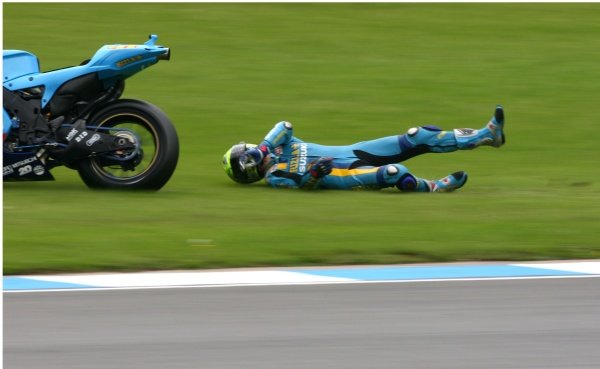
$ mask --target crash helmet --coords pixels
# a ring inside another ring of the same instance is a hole
[[[241,161],[242,155],[248,150],[257,147],[257,145],[242,142],[231,147],[223,156],[223,168],[227,175],[233,180],[238,183],[247,184],[259,181],[264,177],[264,172],[260,163],[253,165],[244,165]]]

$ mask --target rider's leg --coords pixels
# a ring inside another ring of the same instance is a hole
[[[403,166],[399,164],[391,164],[380,168],[378,172],[379,181],[386,183],[389,187],[394,186],[403,192],[450,192],[462,187],[466,182],[468,178],[467,174],[462,171],[453,173],[443,178],[436,180],[431,180],[417,177],[413,175]]]
[[[487,145],[499,147],[504,143],[503,127],[504,123],[504,116],[502,107],[498,105],[491,120],[483,128],[478,130],[465,128],[445,131],[435,126],[426,126],[410,128],[407,133],[399,136],[391,136],[355,144],[349,147],[356,157],[376,166],[401,162],[412,157],[429,152],[442,153],[475,148],[482,145]]]
[[[431,152],[445,152],[454,151],[460,149],[473,149],[482,145],[497,147],[503,146],[505,139],[503,132],[504,120],[504,114],[502,106],[497,106],[493,116],[487,124],[481,129],[462,128],[451,131],[443,131],[441,128],[433,126],[417,127],[409,129],[407,133],[401,140],[401,145],[409,149],[423,145],[429,148]]]
[[[467,174],[463,172],[457,172],[438,180],[430,180],[417,177],[410,173],[406,167],[400,164],[391,164],[378,167],[361,167],[352,169],[348,168],[334,168],[331,173],[323,178],[321,183],[323,187],[327,188],[342,189],[379,189],[391,187],[395,187],[404,192],[449,192],[457,189],[463,186],[467,180]]]

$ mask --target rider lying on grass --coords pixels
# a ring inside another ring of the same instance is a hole
[[[259,145],[255,145],[242,142],[230,148],[225,154],[223,160],[223,168],[230,178],[239,183],[248,184],[265,178],[266,182],[274,187],[313,189],[380,189],[394,186],[403,192],[449,192],[461,187],[467,182],[467,174],[463,171],[458,171],[438,180],[432,180],[416,177],[404,166],[399,163],[418,155],[426,153],[446,153],[458,150],[470,150],[483,145],[501,147],[505,141],[503,130],[504,122],[504,115],[502,106],[497,106],[491,120],[481,129],[464,128],[445,131],[436,126],[425,126],[410,128],[405,134],[390,136],[345,146],[326,146],[302,141],[293,135],[292,124],[284,121],[276,124]]]

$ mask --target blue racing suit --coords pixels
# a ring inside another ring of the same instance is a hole
[[[300,188],[311,189],[319,188],[340,189],[379,189],[395,186],[402,190],[422,191],[427,192],[432,190],[430,181],[413,176],[406,167],[398,163],[415,156],[428,152],[443,153],[464,149],[471,149],[483,144],[488,144],[493,134],[487,127],[481,130],[461,129],[446,131],[434,126],[412,127],[406,134],[390,136],[343,146],[327,146],[305,142],[294,136],[292,124],[284,121],[276,124],[259,145],[268,148],[271,166],[266,172],[265,178],[267,183],[274,187]],[[311,167],[319,158],[331,157],[333,166],[332,172],[322,178],[315,178],[309,174]]]

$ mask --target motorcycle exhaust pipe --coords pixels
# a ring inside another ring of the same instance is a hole
[[[171,52],[170,48],[166,48],[166,51],[162,54],[158,55],[157,58],[159,60],[164,60],[169,61],[171,57]]]

